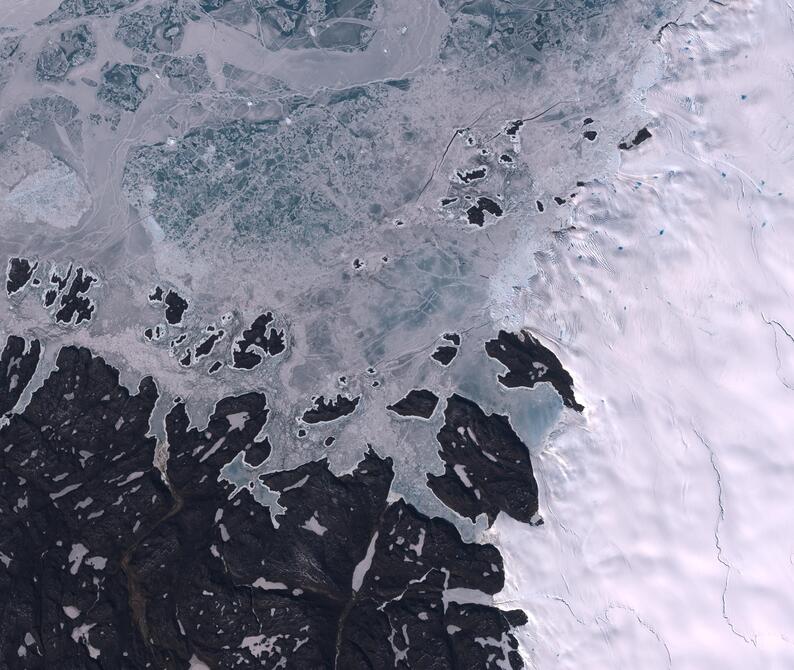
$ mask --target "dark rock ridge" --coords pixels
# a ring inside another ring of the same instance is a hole
[[[8,262],[6,277],[6,292],[9,297],[20,291],[26,286],[33,276],[38,266],[38,262],[21,257],[11,257]]]
[[[175,403],[164,421],[168,445],[167,476],[152,467],[156,439],[147,435],[158,389],[148,376],[133,395],[119,384],[118,372],[85,349],[66,347],[58,354],[57,365],[21,414],[12,415],[0,434],[0,562],[0,668],[19,669],[182,668],[203,663],[212,668],[290,667],[308,669],[434,668],[439,669],[522,668],[512,628],[527,622],[524,613],[452,601],[448,589],[467,588],[495,595],[504,585],[503,561],[494,546],[464,543],[451,523],[427,517],[401,500],[387,500],[393,476],[391,460],[379,457],[371,447],[352,473],[336,477],[325,461],[309,462],[291,471],[263,474],[260,480],[279,495],[284,510],[277,522],[245,491],[238,491],[217,476],[220,468],[242,451],[248,462],[260,462],[270,455],[270,443],[256,439],[269,418],[264,395],[251,393],[219,401],[205,428],[191,427],[183,402]]]
[[[169,333],[175,335],[169,340],[170,355],[184,368],[194,367],[204,359],[214,354],[219,359],[222,355],[218,353],[219,345],[230,333],[227,328],[220,328],[213,322],[200,329],[194,328],[195,321],[185,317],[191,306],[190,301],[175,289],[156,285],[147,295],[148,302],[153,306],[163,310],[166,323],[148,327],[143,332],[143,337],[149,342],[157,343]],[[265,312],[257,317],[234,341],[227,361],[214,361],[208,369],[209,374],[217,372],[221,366],[228,363],[232,368],[239,370],[252,370],[260,365],[266,357],[275,357],[286,351],[285,330],[273,327],[274,317],[271,312]],[[234,321],[234,313],[228,312],[221,317],[220,323],[231,328]],[[179,335],[172,329],[179,329]]]
[[[28,343],[21,337],[11,335],[7,339],[0,358],[0,416],[13,409],[33,376],[40,359],[41,347],[39,340],[32,340]]]
[[[222,329],[211,334],[204,340],[196,346],[195,353],[196,360],[198,360],[209,355],[213,350],[218,341],[223,339],[225,333]]]
[[[512,137],[516,136],[519,132],[524,123],[524,119],[519,119],[510,122],[506,125],[505,130],[505,134]]]
[[[189,302],[174,290],[170,289],[166,294],[163,300],[165,307],[164,315],[168,324],[173,325],[177,325],[181,324],[185,313],[189,306]],[[157,294],[156,289],[153,295]]]
[[[286,348],[284,330],[277,330],[271,326],[268,333],[267,328],[274,320],[273,313],[265,312],[257,317],[235,342],[232,353],[232,367],[239,369],[251,370],[261,364],[265,356],[276,356],[282,354]]]
[[[63,273],[58,267],[53,267],[49,273],[49,284],[41,290],[41,300],[44,308],[50,311],[56,322],[65,325],[75,325],[92,320],[96,307],[94,300],[88,295],[94,285],[98,283],[98,276],[71,262]],[[37,287],[41,286],[41,279],[34,276],[39,266],[39,262],[20,257],[11,257],[8,262],[6,277],[6,290],[9,298],[30,286]]]
[[[630,150],[652,137],[652,133],[645,127],[640,129],[631,140],[620,142],[618,146],[619,150]]]
[[[438,452],[445,464],[443,475],[428,474],[428,485],[439,499],[462,516],[475,520],[479,514],[485,514],[490,526],[502,510],[516,520],[529,523],[538,510],[538,488],[534,477],[528,449],[512,429],[507,417],[496,414],[487,415],[475,402],[453,393],[447,402],[444,425],[436,437],[442,449]]]
[[[149,301],[155,303],[161,303],[163,299],[164,295],[164,290],[159,286],[155,286],[151,293],[147,296]]]
[[[575,400],[572,377],[563,367],[556,355],[544,346],[526,329],[517,334],[500,331],[496,339],[486,342],[485,347],[487,355],[497,360],[508,368],[508,373],[498,376],[499,383],[509,388],[523,387],[532,388],[540,382],[549,382],[560,395],[565,406],[582,413],[585,408]]]
[[[166,334],[165,327],[159,324],[152,327],[146,328],[143,333],[145,339],[150,342],[155,341],[159,341]]]
[[[431,355],[431,358],[444,366],[448,366],[456,356],[458,351],[458,347],[453,345],[439,345]]]
[[[498,218],[503,215],[503,208],[495,201],[488,197],[481,196],[477,198],[475,204],[469,207],[466,212],[468,223],[481,227],[484,225],[486,213]]]
[[[483,180],[487,175],[487,166],[477,166],[479,167],[468,170],[458,170],[455,174],[457,178],[461,183],[466,184],[476,181]]]
[[[461,343],[461,338],[459,334],[454,332],[443,333],[442,338],[445,340],[450,342],[456,346],[459,346]]]
[[[66,286],[74,268],[73,264],[70,264],[65,273],[61,275],[60,271],[57,267],[52,270],[50,277],[50,283],[57,287],[57,292],[63,291]]]
[[[184,367],[188,367],[192,364],[193,358],[193,353],[192,348],[188,347],[184,351],[179,360],[180,365]]]
[[[322,395],[313,400],[314,406],[303,413],[302,419],[305,423],[314,424],[333,421],[340,418],[348,415],[354,412],[360,400],[360,396],[352,398],[338,394],[335,399],[331,397],[328,401]]]
[[[61,293],[60,306],[55,315],[56,322],[75,325],[91,320],[95,307],[94,302],[86,295],[93,284],[97,282],[97,278],[86,271],[81,267],[77,267],[74,276],[68,290]]]
[[[424,389],[410,390],[406,396],[397,402],[386,407],[386,409],[404,417],[417,417],[428,419],[433,415],[439,399],[435,394],[428,390]]]

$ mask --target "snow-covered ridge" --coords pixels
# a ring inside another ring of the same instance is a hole
[[[749,1],[711,4],[692,23],[669,25],[658,42],[666,60],[663,77],[645,96],[653,139],[622,155],[622,167],[609,183],[595,185],[571,212],[572,229],[556,239],[554,249],[515,304],[519,320],[547,337],[574,378],[586,410],[584,420],[568,411],[567,425],[553,434],[535,459],[545,526],[526,528],[501,515],[491,536],[504,552],[508,583],[499,599],[526,610],[532,618],[525,630],[524,652],[532,668],[794,668],[794,457],[790,438],[794,433],[794,257],[794,128],[791,117],[794,99],[794,8],[784,0]]]

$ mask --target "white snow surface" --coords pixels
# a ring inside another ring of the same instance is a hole
[[[80,616],[81,612],[77,607],[67,605],[62,608],[65,614],[71,619],[75,619]]]
[[[256,579],[252,585],[252,586],[258,588],[266,590],[277,590],[281,589],[286,590],[288,587],[284,584],[280,582],[272,582],[262,577]]]
[[[210,670],[209,666],[194,655],[193,654],[189,660],[189,670]]]
[[[692,23],[665,28],[658,48],[663,56],[660,82],[641,94],[654,138],[624,154],[618,174],[591,187],[570,212],[574,229],[561,238],[512,307],[513,324],[531,328],[552,347],[575,378],[577,395],[587,408],[583,417],[566,410],[564,423],[534,456],[544,526],[528,527],[501,515],[488,536],[504,553],[507,584],[497,601],[526,610],[531,622],[521,630],[523,653],[530,668],[693,669],[794,668],[794,214],[794,28],[794,8],[784,0],[711,2]]]

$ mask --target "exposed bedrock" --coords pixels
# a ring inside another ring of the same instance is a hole
[[[445,423],[436,437],[441,448],[438,453],[445,465],[444,473],[440,475],[428,474],[428,485],[438,498],[460,515],[474,520],[484,513],[490,526],[501,510],[521,522],[531,522],[538,509],[538,488],[534,476],[528,449],[516,434],[505,416],[494,414],[488,415],[474,402],[454,393],[448,400],[444,415]]]
[[[512,628],[527,622],[523,612],[444,601],[448,589],[467,588],[495,595],[504,585],[502,559],[494,546],[464,542],[451,523],[426,516],[402,500],[389,501],[393,464],[370,447],[352,473],[336,476],[321,459],[291,470],[260,475],[262,483],[279,494],[283,512],[274,520],[253,497],[218,478],[219,469],[242,451],[247,462],[258,463],[269,456],[270,442],[259,438],[270,414],[263,394],[249,393],[218,401],[206,427],[192,427],[182,402],[175,403],[165,419],[168,454],[164,473],[152,466],[157,441],[147,433],[158,392],[152,378],[143,378],[134,394],[120,384],[118,372],[86,349],[67,347],[58,352],[57,365],[25,407],[0,428],[0,610],[0,666],[10,668],[183,668],[201,662],[211,667],[388,668],[522,668]]]
[[[560,395],[565,406],[582,413],[585,408],[575,400],[573,387],[573,379],[554,353],[544,346],[527,329],[517,333],[509,333],[505,331],[499,331],[497,338],[487,341],[485,346],[488,356],[497,360],[508,369],[507,373],[498,376],[499,383],[508,388],[524,387],[533,388],[540,382],[549,382]]]

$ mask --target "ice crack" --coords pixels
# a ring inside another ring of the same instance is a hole
[[[722,523],[725,519],[724,494],[722,478],[718,465],[716,454],[713,448],[693,425],[693,430],[698,439],[708,452],[711,465],[715,475],[718,493],[718,503],[719,511],[714,530],[714,539],[717,552],[717,559],[726,569],[726,573],[721,596],[722,616],[732,632],[747,643],[756,646],[756,640],[743,634],[736,629],[728,614],[727,607],[727,593],[730,574],[733,568],[725,558],[720,536],[720,530]]]
[[[555,601],[560,602],[567,608],[571,615],[579,624],[584,626],[587,625],[586,622],[576,615],[574,611],[571,606],[566,599],[560,596],[547,594],[546,596],[547,598]]]
[[[788,339],[794,344],[794,337],[779,321],[767,319],[762,311],[762,318],[764,322],[772,328],[774,340],[774,344],[777,362],[776,375],[781,383],[788,389],[794,391],[794,388],[781,376],[780,372],[782,365],[778,343],[778,338],[777,329],[779,328]]]
[[[651,633],[660,644],[664,647],[668,662],[668,668],[672,668],[672,657],[668,645],[656,629],[639,615],[636,610],[629,606],[617,603],[612,603],[605,609],[603,617],[608,620],[608,614],[611,609],[620,609],[629,612],[634,616],[638,623]]]

